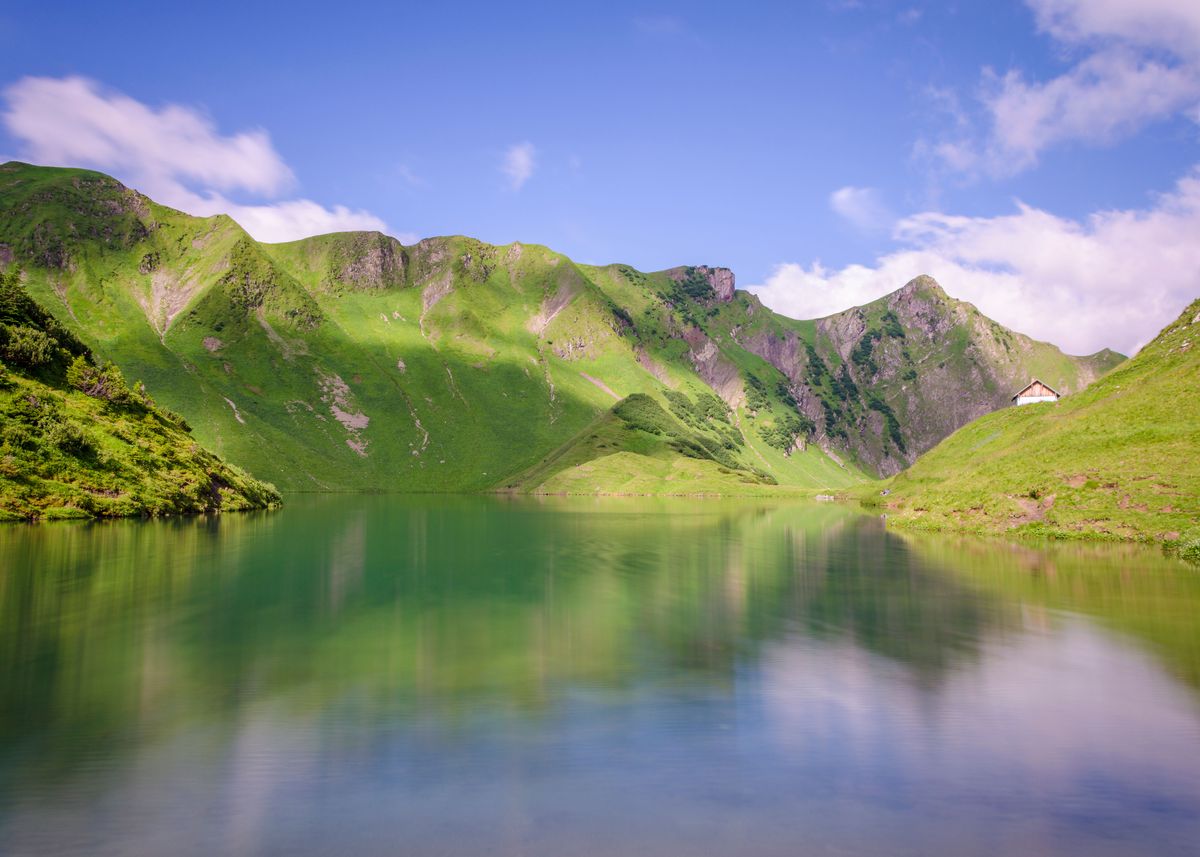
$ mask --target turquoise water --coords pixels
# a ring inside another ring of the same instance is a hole
[[[535,500],[342,496],[295,499],[281,512],[166,521],[0,528],[0,851],[7,854],[820,855],[1163,855],[1200,853],[1200,571],[1144,549],[1070,546],[1044,549],[890,533],[878,521],[835,506],[674,500]]]

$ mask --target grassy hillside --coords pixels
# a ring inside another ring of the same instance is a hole
[[[892,521],[910,527],[1051,535],[1057,537],[1146,540],[1176,545],[1200,558],[1200,428],[1196,403],[1200,400],[1200,301],[1195,302],[1136,356],[1082,392],[1052,403],[1010,408],[983,417],[950,436],[885,488],[892,493],[883,498]]]
[[[976,338],[946,335],[963,311],[939,290],[906,287],[881,303],[823,320],[800,322],[777,316],[735,285],[728,269],[692,266],[645,274],[626,265],[584,266],[544,247],[516,243],[498,247],[461,236],[430,238],[408,247],[379,233],[339,233],[279,245],[258,244],[228,217],[195,218],[162,206],[100,173],[11,163],[0,166],[0,262],[23,267],[29,292],[103,359],[112,361],[195,427],[196,439],[228,459],[290,490],[472,491],[528,484],[524,475],[569,445],[619,401],[637,393],[648,396],[694,431],[720,441],[728,470],[765,473],[781,486],[821,488],[856,482],[865,472],[890,472],[969,419],[996,406],[1010,382],[983,384],[980,378],[1040,376],[1068,387],[1092,375],[1091,362],[1063,355],[1051,346],[997,356]],[[679,414],[715,396],[727,409],[727,428],[700,427]],[[689,474],[698,461],[667,445],[672,469]],[[625,459],[613,458],[605,487],[621,481]],[[1038,361],[1060,362],[1060,376]]]
[[[181,417],[158,408],[139,384],[131,388],[116,367],[97,365],[90,351],[78,339],[28,297],[14,272],[0,277],[0,520],[106,517],[263,508],[280,502],[277,492],[207,452],[188,435],[190,430]]]
[[[744,436],[732,426],[730,408],[713,394],[703,394],[696,400],[672,391],[667,394],[672,413],[668,413],[656,400],[644,394],[634,394],[622,400],[576,436],[527,471],[505,481],[507,490],[546,494],[669,494],[772,495],[788,492],[768,469],[772,465],[764,458],[760,466],[747,466],[737,454],[745,444]],[[815,468],[811,472],[795,474],[789,485],[847,486],[862,480],[861,474],[835,465],[829,457],[796,455],[787,463]],[[775,462],[776,473],[786,465]]]

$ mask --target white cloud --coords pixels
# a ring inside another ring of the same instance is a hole
[[[1081,223],[1018,203],[1015,213],[997,217],[966,217],[927,212],[900,220],[894,234],[904,247],[879,258],[871,265],[851,265],[839,270],[789,263],[777,266],[765,284],[754,288],[768,306],[799,319],[821,316],[872,300],[896,289],[918,274],[931,274],[952,296],[970,301],[998,322],[1076,353],[1090,353],[1108,346],[1130,354],[1151,338],[1200,293],[1200,241],[1200,167],[1145,209],[1096,212]]]
[[[1190,0],[1027,0],[1040,29],[1067,43],[1084,43],[1095,39],[1116,38],[1132,44],[1155,48],[1162,47],[1180,54],[1200,55],[1200,5]]]
[[[508,179],[512,190],[519,190],[532,176],[536,166],[536,150],[532,143],[527,141],[510,146],[506,151],[501,166],[501,171]]]
[[[867,231],[885,229],[891,226],[895,218],[883,203],[877,190],[867,187],[846,186],[834,191],[830,196],[829,202],[833,211],[860,230]]]
[[[245,205],[234,203],[218,195],[207,197],[196,197],[180,209],[202,216],[224,213],[229,215],[257,240],[270,243],[289,241],[308,236],[343,231],[373,230],[384,232],[388,229],[382,220],[367,212],[352,210],[338,204],[329,208],[307,199],[288,200],[266,205]]]
[[[985,68],[977,105],[983,115],[965,127],[961,122],[931,141],[920,141],[917,152],[932,156],[954,173],[1010,175],[1035,165],[1041,153],[1055,145],[1075,141],[1091,144],[1110,144],[1132,134],[1151,123],[1179,116],[1195,119],[1200,115],[1200,3],[1175,0],[1027,0],[1039,29],[1057,41],[1061,47],[1084,55],[1063,74],[1046,80],[1029,80],[1017,69],[1000,74]]]
[[[1063,75],[1044,83],[1028,83],[1018,71],[1010,71],[1003,76],[985,75],[987,93],[984,98],[993,126],[989,157],[999,172],[1014,172],[1036,164],[1038,154],[1055,143],[1078,140],[1104,144],[1130,134],[1153,121],[1190,109],[1200,102],[1200,68],[1179,64],[1167,64],[1119,48],[1092,54]]]
[[[4,90],[3,123],[22,148],[21,157],[44,164],[92,167],[112,174],[161,203],[201,216],[227,212],[258,240],[285,241],[323,232],[359,229],[386,229],[386,224],[374,215],[340,206],[328,208],[308,199],[296,199],[248,205],[228,199],[226,193],[241,191],[270,199],[294,185],[294,174],[273,147],[268,134],[261,129],[223,136],[208,118],[193,108],[169,104],[158,110],[82,77],[52,78],[25,77]]]

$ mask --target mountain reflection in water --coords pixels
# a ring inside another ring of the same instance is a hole
[[[714,501],[377,497],[296,498],[283,512],[184,520],[6,528],[0,532],[0,837],[15,853],[696,854],[1184,854],[1200,840],[1200,621],[1200,573],[1144,549],[1023,546],[889,534],[879,521],[835,506]]]

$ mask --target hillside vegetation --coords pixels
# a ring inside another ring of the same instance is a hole
[[[1177,547],[1192,558],[1200,559],[1200,321],[1200,299],[1137,355],[1080,393],[1053,402],[1010,408],[985,416],[954,433],[885,487],[890,493],[871,501],[885,503],[891,522],[910,527],[1049,535],[1057,537],[1158,541]]]
[[[580,433],[529,470],[506,481],[507,489],[542,494],[739,495],[775,495],[788,492],[764,466],[747,466],[737,454],[746,441],[732,425],[728,406],[713,394],[702,394],[697,402],[683,394],[671,392],[667,395],[673,413],[669,413],[652,397],[638,393],[625,398]],[[793,484],[842,487],[859,482],[859,477],[822,456],[796,457],[796,461],[814,468],[813,472],[797,474]]]
[[[15,272],[0,275],[0,520],[151,515],[262,508],[279,503],[278,493],[207,452],[189,436],[189,428],[181,417],[157,407],[140,384],[130,387],[116,366],[98,364],[88,348],[26,295]]]
[[[226,216],[197,218],[166,208],[100,173],[10,163],[0,166],[0,261],[23,267],[29,292],[99,356],[144,382],[157,399],[186,418],[203,445],[287,489],[439,491],[583,489],[624,492],[635,467],[653,491],[707,492],[711,467],[732,490],[837,487],[898,470],[958,426],[1000,405],[1034,373],[1063,389],[1078,389],[1120,358],[1110,352],[1078,359],[1004,329],[922,277],[876,303],[812,322],[779,317],[735,285],[729,270],[695,265],[646,274],[625,265],[583,266],[547,248],[517,243],[499,247],[461,236],[430,238],[408,247],[380,233],[339,233],[283,244],[260,244]],[[629,430],[596,444],[585,431],[620,419],[609,410],[635,394],[647,396],[689,432],[720,448],[699,459],[660,438],[650,456],[644,434]],[[552,461],[593,462],[589,470],[547,471]],[[716,400],[725,408],[721,419],[691,414]]]

